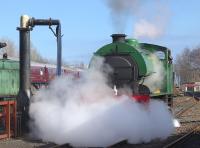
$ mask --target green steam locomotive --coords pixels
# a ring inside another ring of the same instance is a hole
[[[112,87],[114,86],[118,89],[128,86],[132,91],[132,95],[135,99],[140,101],[144,100],[148,100],[148,96],[150,98],[161,99],[167,102],[169,106],[172,106],[173,88],[173,67],[172,62],[171,51],[165,47],[157,45],[150,44],[144,43],[140,43],[134,39],[126,39],[126,34],[112,34],[113,42],[102,47],[95,52],[94,56],[99,56],[104,58],[104,63],[108,64],[112,69],[112,73],[108,75],[110,80],[109,82]]]

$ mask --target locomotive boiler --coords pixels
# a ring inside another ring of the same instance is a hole
[[[126,39],[126,34],[111,34],[113,40],[112,43],[105,45],[99,49],[94,53],[94,56],[99,56],[104,58],[104,63],[109,65],[112,69],[112,71],[108,76],[109,81],[109,85],[118,89],[125,87],[129,87],[132,92],[132,97],[139,101],[148,101],[150,98],[161,99],[167,102],[169,106],[172,106],[173,82],[173,70],[171,52],[168,48],[161,46],[152,44],[144,43],[140,43],[134,39]]]

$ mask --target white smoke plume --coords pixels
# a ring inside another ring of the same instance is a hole
[[[138,9],[139,8],[140,0],[105,0],[106,5],[109,9],[110,11],[112,24],[115,30],[115,32],[119,33],[123,33],[125,29],[128,18],[134,14]]]
[[[163,63],[161,62],[155,54],[151,54],[150,57],[150,58],[152,61],[152,72],[149,76],[148,75],[145,79],[143,84],[147,86],[149,87],[147,88],[149,88],[151,92],[160,91],[163,86],[165,75],[165,71]]]
[[[138,103],[126,96],[115,96],[113,90],[107,84],[106,75],[102,73],[103,68],[102,67],[103,59],[97,58],[92,69],[84,72],[79,79],[75,79],[72,77],[65,77],[59,78],[53,82],[48,89],[40,90],[33,99],[30,106],[30,116],[32,120],[31,124],[32,126],[32,130],[37,136],[45,141],[53,142],[58,144],[69,143],[73,146],[78,147],[106,147],[123,140],[127,139],[129,143],[135,143],[148,142],[156,138],[164,139],[170,135],[173,130],[173,125],[171,113],[168,110],[167,106],[162,102],[153,100],[146,104],[142,104]]]
[[[129,18],[133,19],[134,24],[133,25],[133,36],[136,38],[143,38],[154,39],[160,37],[165,33],[170,16],[170,10],[168,6],[167,2],[161,0],[157,0],[149,2],[145,0],[105,0],[108,7],[111,13],[111,19],[113,26],[116,29],[114,30],[121,33],[125,31],[126,25],[129,19]]]

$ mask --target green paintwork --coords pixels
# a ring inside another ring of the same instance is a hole
[[[152,96],[169,95],[173,93],[173,68],[170,57],[170,50],[164,47],[156,45],[151,44],[139,43],[137,40],[133,39],[126,39],[125,42],[117,42],[109,44],[108,44],[97,50],[95,54],[93,55],[100,56],[104,56],[115,53],[125,54],[129,54],[136,62],[138,66],[139,72],[139,77],[142,79],[154,73],[153,68],[153,60],[151,57],[151,55],[158,51],[162,52],[164,56],[160,61],[161,61],[163,65],[165,70],[165,74],[164,83],[159,93],[156,93],[152,92]]]
[[[20,62],[6,59],[0,59],[0,98],[4,97],[15,96],[18,94],[19,88],[19,63]]]
[[[149,74],[153,73],[152,68],[153,64],[152,63],[152,59],[148,56],[153,52],[147,51],[149,50],[145,50],[141,48],[140,49],[140,44],[136,41],[138,40],[133,40],[128,39],[125,43],[119,43],[121,42],[113,43],[109,44],[104,46],[98,50],[97,51],[95,54],[95,55],[104,56],[110,54],[115,53],[116,48],[117,48],[117,52],[121,54],[130,54],[132,57],[136,62],[138,66],[139,72],[139,76],[141,77],[151,75]]]
[[[116,48],[117,48],[117,52],[123,54],[130,54],[136,62],[138,64],[139,68],[139,75],[142,76],[143,76],[150,72],[149,71],[148,67],[145,65],[149,65],[145,63],[148,61],[146,61],[141,53],[142,51],[138,49],[138,50],[132,46],[126,43],[112,43],[110,44],[109,44],[105,46],[104,46],[98,50],[95,54],[95,55],[102,56],[103,56],[114,53]]]

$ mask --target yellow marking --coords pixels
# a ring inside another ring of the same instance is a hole
[[[159,94],[160,93],[160,89],[157,88],[154,92],[155,94]]]

